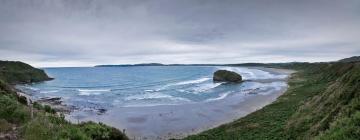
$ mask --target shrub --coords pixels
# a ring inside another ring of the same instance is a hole
[[[6,95],[0,95],[0,118],[2,118],[6,120],[11,123],[17,123],[17,124],[26,122],[29,118],[30,120],[30,113],[28,109],[24,106],[18,103],[17,101]]]
[[[4,119],[0,119],[0,132],[4,132],[8,131],[12,129],[12,125],[9,123]]]
[[[112,127],[107,126],[101,123],[88,122],[80,124],[81,129],[89,136],[94,140],[128,140],[128,139],[123,133],[116,129]]]
[[[48,105],[45,105],[44,107],[44,111],[50,113],[54,114],[57,112]]]
[[[43,110],[44,109],[42,105],[37,102],[34,102],[33,105],[33,107],[39,110]]]

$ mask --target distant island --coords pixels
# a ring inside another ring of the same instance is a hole
[[[228,64],[170,64],[154,63],[141,63],[139,64],[124,64],[108,65],[97,65],[94,67],[126,67],[143,66],[224,66]]]
[[[100,65],[96,65],[93,67],[127,67],[146,66],[234,66],[261,67],[266,67],[281,66],[285,66],[303,64],[311,64],[308,62],[285,62],[283,63],[244,63],[226,64],[171,64],[153,63],[148,63],[130,64],[118,64]],[[352,56],[352,57],[341,59],[337,61],[333,61],[336,62],[360,62],[360,56]],[[330,62],[314,62],[317,63],[332,63]]]

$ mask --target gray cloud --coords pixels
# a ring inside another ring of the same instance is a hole
[[[230,63],[253,62],[319,61],[330,61],[354,55],[360,55],[360,14],[360,1],[356,0],[331,1],[327,0],[254,0],[250,1],[234,0],[178,0],[174,1],[162,0],[153,1],[147,0],[101,0],[83,0],[79,1],[67,0],[0,0],[0,59],[25,61],[36,66],[81,66],[103,64],[157,62],[166,63]]]

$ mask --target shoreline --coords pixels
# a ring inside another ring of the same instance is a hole
[[[259,96],[254,96],[250,94],[245,98],[242,96],[238,98],[237,97],[229,98],[203,103],[194,103],[182,105],[165,105],[141,107],[116,107],[115,109],[109,110],[103,114],[99,115],[88,116],[83,119],[75,119],[70,117],[72,113],[76,113],[76,110],[64,104],[53,104],[48,101],[40,102],[41,104],[48,105],[57,110],[57,111],[66,115],[67,120],[75,124],[82,122],[90,121],[101,122],[119,129],[120,130],[126,130],[126,134],[131,138],[142,139],[158,139],[181,138],[202,132],[236,120],[254,112],[273,102],[287,90],[288,86],[277,91],[274,91],[267,95]],[[174,127],[179,125],[183,125],[175,122],[191,123],[199,120],[200,127],[195,128],[191,127],[188,127],[172,130],[165,132],[167,130],[173,128],[167,128],[163,126],[166,129],[158,129],[158,131],[154,133],[145,132],[141,134],[137,129],[148,129],[145,127],[149,127],[159,125],[156,123],[151,123],[152,121],[157,122],[166,120],[168,125]],[[294,71],[286,69],[281,69],[258,67],[246,67],[252,69],[257,69],[272,73],[283,74],[289,75],[286,79],[279,81],[285,81],[287,85],[287,80]],[[197,116],[197,120],[190,117],[190,120],[180,120],[190,116],[184,112],[179,114],[175,113],[190,108],[200,108],[192,114]],[[117,113],[119,112],[148,112],[146,114],[140,113],[128,116]],[[213,113],[214,116],[209,116],[209,112]],[[147,111],[152,109],[152,113]],[[271,80],[265,82],[271,82]],[[236,99],[242,99],[240,101]],[[145,133],[147,135],[141,135]],[[58,109],[59,107],[63,109]]]
[[[91,121],[101,122],[119,129],[125,129],[127,134],[130,138],[143,139],[158,139],[181,138],[217,127],[223,124],[229,123],[235,120],[243,117],[262,108],[267,105],[273,102],[288,89],[287,79],[282,80],[264,81],[265,83],[281,81],[286,83],[286,87],[280,89],[264,95],[256,94],[234,95],[220,100],[179,105],[164,105],[140,107],[116,107],[107,111],[104,115],[94,115],[86,116],[83,118],[74,119],[74,116],[79,115],[85,115],[83,114],[77,114],[73,112],[73,116],[69,115],[66,118],[72,122]],[[269,68],[247,67],[254,69],[258,69],[273,73],[279,73],[289,75],[295,71],[290,70]]]

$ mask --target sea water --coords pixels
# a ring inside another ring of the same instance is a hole
[[[22,85],[16,86],[20,89],[31,95],[34,101],[45,97],[61,97],[63,103],[77,107],[79,109],[110,109],[115,106],[120,107],[148,106],[167,105],[173,105],[186,104],[196,102],[205,102],[223,99],[232,94],[244,94],[255,89],[259,92],[278,88],[285,85],[285,82],[281,81],[266,83],[256,82],[256,80],[273,79],[283,79],[287,75],[277,74],[255,69],[240,67],[201,66],[135,66],[131,67],[85,67],[63,68],[46,68],[44,69],[49,76],[56,79],[49,81],[27,85]],[[240,84],[216,82],[213,82],[212,77],[214,72],[220,69],[224,69],[234,71],[240,74],[246,82]]]
[[[43,98],[56,97],[61,97],[62,104],[75,108],[71,113],[66,115],[67,119],[75,123],[82,121],[95,121],[102,122],[120,129],[126,129],[127,135],[134,137],[138,137],[150,139],[157,139],[158,137],[171,138],[175,137],[180,138],[187,135],[210,128],[243,116],[258,109],[275,100],[287,88],[286,78],[288,74],[267,70],[261,68],[243,67],[207,66],[134,66],[130,67],[89,67],[67,68],[46,68],[44,69],[49,76],[55,78],[54,80],[25,85],[18,85],[17,88],[23,91],[31,97],[35,101]],[[230,70],[238,73],[242,75],[244,82],[238,83],[213,82],[212,77],[214,72],[221,69]]]

